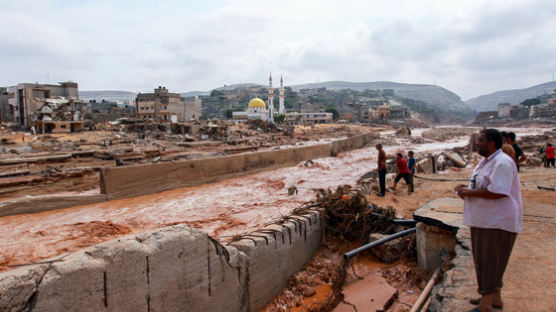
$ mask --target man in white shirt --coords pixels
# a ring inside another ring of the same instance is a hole
[[[479,139],[479,154],[485,157],[475,168],[469,186],[461,185],[456,186],[456,193],[465,201],[463,218],[464,224],[471,228],[472,249],[478,284],[478,290],[481,295],[481,299],[472,299],[471,302],[479,306],[471,311],[491,311],[492,307],[499,308],[503,306],[501,295],[502,280],[517,234],[521,232],[522,222],[522,206],[520,184],[517,169],[513,159],[506,154],[502,152],[502,135],[496,129],[486,129],[481,132]]]

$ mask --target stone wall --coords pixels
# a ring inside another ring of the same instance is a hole
[[[185,225],[177,225],[141,234],[130,235],[90,247],[70,254],[0,273],[0,311],[257,311],[276,296],[286,284],[290,277],[298,271],[310,260],[320,244],[321,234],[321,221],[317,213],[290,217],[286,223],[272,225],[254,232],[224,247],[203,232]]]

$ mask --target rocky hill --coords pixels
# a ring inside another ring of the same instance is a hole
[[[410,84],[391,82],[360,82],[360,83],[341,81],[330,81],[328,82],[303,84],[290,86],[295,90],[320,88],[335,89],[346,89],[361,90],[370,89],[377,90],[392,89],[397,96],[417,100],[423,102],[441,112],[449,112],[464,117],[469,117],[475,114],[472,110],[459,96],[452,92],[439,86],[420,84]]]
[[[556,88],[556,81],[552,81],[523,89],[516,89],[499,91],[470,99],[465,102],[473,109],[477,111],[493,111],[497,110],[497,105],[500,103],[510,103],[514,105],[519,103],[526,99],[533,98],[544,94],[553,92]]]

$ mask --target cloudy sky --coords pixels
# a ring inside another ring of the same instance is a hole
[[[431,84],[435,83],[456,93],[465,99],[504,89],[522,88],[551,81],[556,68],[556,6],[553,0],[423,1],[318,1],[314,0],[162,1],[47,0],[33,1],[0,0],[0,85],[11,85],[22,82],[40,82],[77,81],[81,90],[120,90],[148,92],[158,85],[164,85],[174,92],[204,91],[227,84],[252,82],[266,85],[269,71],[277,78],[282,74],[287,85],[320,81],[341,80],[358,82],[383,81]]]

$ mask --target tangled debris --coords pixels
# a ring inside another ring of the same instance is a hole
[[[325,238],[339,238],[345,241],[351,242],[356,241],[367,241],[369,234],[376,232],[385,233],[391,230],[390,220],[395,217],[395,213],[392,207],[384,209],[374,205],[370,205],[366,198],[361,191],[348,185],[338,186],[335,192],[328,190],[318,190],[316,202],[320,211],[325,225],[324,232]],[[377,218],[377,213],[383,216]]]

